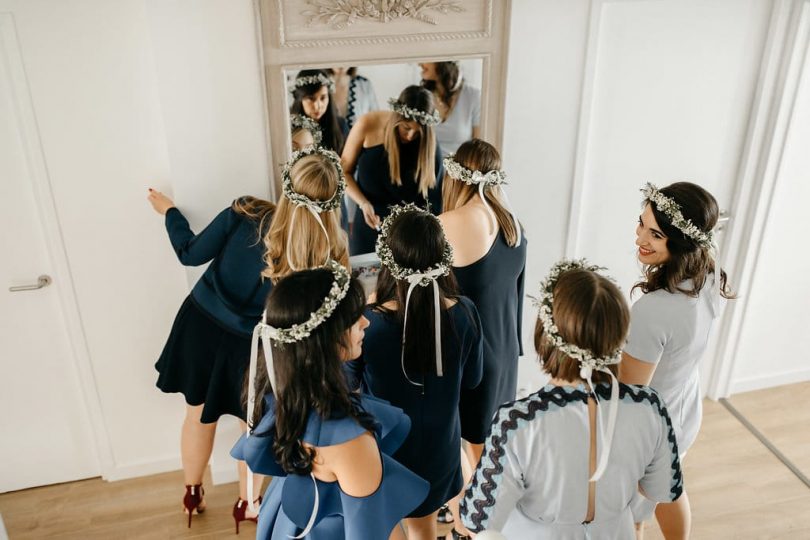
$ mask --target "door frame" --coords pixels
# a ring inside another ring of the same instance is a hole
[[[57,288],[59,309],[65,323],[70,350],[70,361],[78,376],[82,398],[92,430],[95,444],[92,450],[98,463],[97,470],[105,479],[114,468],[114,461],[108,432],[105,424],[76,293],[58,216],[58,210],[54,198],[27,78],[13,14],[0,12],[0,38],[3,46],[0,52],[0,60],[6,63],[9,74],[15,120],[18,126],[32,185],[39,220],[45,239],[46,249],[54,269],[54,278],[60,283]]]

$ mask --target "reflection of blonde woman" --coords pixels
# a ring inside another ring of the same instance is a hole
[[[202,479],[212,451],[217,421],[222,414],[232,414],[244,422],[245,415],[241,402],[241,390],[249,355],[252,329],[260,318],[264,301],[275,280],[289,272],[291,267],[301,268],[321,265],[327,256],[348,264],[346,240],[334,212],[326,211],[320,216],[329,239],[309,211],[303,208],[296,210],[285,197],[278,205],[251,197],[240,198],[222,212],[199,234],[194,234],[185,218],[168,197],[151,189],[148,198],[156,212],[164,215],[170,240],[182,264],[192,266],[211,263],[181,307],[156,367],[159,373],[157,386],[166,393],[183,393],[187,406],[181,436],[181,454],[186,486],[184,505],[190,527],[193,512],[202,513],[206,508]],[[340,176],[332,161],[317,154],[301,158],[291,169],[292,189],[298,194],[317,200],[327,200],[337,192]],[[253,494],[247,494],[247,468],[239,461],[240,493],[232,511],[236,522],[256,519],[256,514],[248,510],[246,502],[249,498],[259,501],[261,478],[255,477]],[[288,246],[287,239],[291,224],[297,232]]]
[[[377,234],[376,229],[387,215],[389,206],[404,203],[413,203],[434,213],[441,212],[441,160],[433,129],[438,117],[435,113],[432,93],[418,86],[410,86],[403,90],[398,99],[390,101],[392,110],[371,112],[359,118],[348,137],[342,157],[342,164],[347,174],[347,193],[358,204],[351,241],[352,254],[373,252]]]

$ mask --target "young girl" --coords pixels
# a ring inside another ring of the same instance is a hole
[[[442,121],[435,128],[436,136],[443,154],[450,154],[455,153],[463,142],[480,137],[480,118],[481,96],[480,90],[466,83],[461,74],[458,62],[449,61],[447,62],[423,63],[419,64],[421,69],[422,85],[433,92],[439,113]]]
[[[252,470],[274,476],[261,509],[257,538],[287,538],[375,540],[386,538],[405,538],[397,523],[420,503],[429,489],[427,483],[388,456],[399,447],[409,430],[409,419],[400,410],[380,401],[349,392],[340,365],[361,355],[364,332],[369,323],[362,315],[366,303],[362,287],[341,264],[331,261],[324,268],[301,271],[280,280],[268,296],[264,320],[255,329],[247,394],[247,410],[254,411],[255,402],[263,403],[264,414],[253,414],[255,428],[233,448],[233,456],[247,461]],[[257,369],[258,341],[261,337],[265,369]]]
[[[245,414],[240,398],[250,345],[250,335],[261,314],[263,303],[275,280],[296,268],[320,265],[328,258],[336,258],[349,265],[345,235],[340,231],[331,198],[342,196],[344,185],[336,154],[312,150],[294,157],[285,169],[285,196],[277,205],[251,197],[243,197],[224,210],[199,235],[192,232],[186,219],[169,198],[157,191],[149,190],[149,201],[157,212],[164,215],[169,238],[182,264],[192,266],[211,263],[179,310],[165,347],[155,366],[159,373],[156,385],[165,393],[183,393],[187,404],[181,436],[181,453],[186,485],[184,505],[190,527],[193,512],[202,513],[205,507],[202,477],[212,451],[217,420],[224,413],[245,420]],[[248,494],[245,464],[239,462],[240,492],[232,512],[238,528],[239,521],[256,518],[256,512],[246,511],[245,501],[258,500],[261,478],[255,478],[256,492]],[[289,196],[322,211],[316,218],[304,209],[295,210]],[[294,227],[298,230],[294,237],[288,233]]]
[[[648,384],[659,392],[671,414],[682,457],[695,441],[700,427],[702,412],[699,378],[699,364],[720,311],[723,299],[733,297],[728,288],[726,273],[716,266],[712,231],[717,222],[719,211],[715,198],[700,186],[686,182],[679,182],[660,189],[649,183],[643,188],[644,205],[636,231],[639,260],[644,267],[645,279],[634,286],[644,293],[633,306],[630,331],[620,371],[621,380],[629,384]],[[691,516],[688,498],[685,493],[676,503],[658,505],[654,513],[666,538],[688,538]],[[640,497],[634,507],[637,523],[651,517],[654,505]]]
[[[502,531],[507,538],[568,539],[604,538],[630,540],[635,536],[630,502],[640,487],[651,500],[675,501],[683,491],[675,432],[665,407],[657,393],[649,387],[619,384],[615,376],[629,322],[629,309],[616,284],[583,261],[562,261],[553,267],[536,300],[539,310],[534,342],[545,372],[552,378],[547,386],[525,398],[502,406],[493,421],[486,448],[461,508],[463,522],[474,533],[487,529]]]
[[[312,146],[319,146],[322,141],[322,132],[319,124],[307,116],[294,114],[290,115],[291,137],[291,147],[293,152]]]
[[[373,252],[381,219],[388,215],[388,206],[404,203],[414,203],[437,215],[441,210],[441,159],[432,127],[440,120],[434,108],[432,93],[418,86],[410,86],[403,90],[398,99],[389,100],[392,111],[376,111],[360,117],[349,135],[341,161],[347,176],[347,193],[358,204],[350,243],[352,255]]]
[[[371,324],[367,331],[362,359],[365,386],[369,393],[402,408],[411,419],[412,429],[404,444],[393,457],[431,483],[430,492],[421,505],[410,513],[406,523],[410,540],[435,540],[437,533],[436,519],[439,507],[461,491],[463,483],[460,457],[461,431],[458,408],[461,389],[474,387],[480,382],[482,365],[482,339],[477,312],[471,301],[458,295],[450,269],[452,253],[436,217],[411,205],[394,208],[384,222],[377,243],[377,252],[382,264],[375,295],[376,301],[365,313]]]

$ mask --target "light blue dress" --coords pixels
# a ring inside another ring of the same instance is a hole
[[[404,441],[410,429],[410,420],[402,411],[382,400],[367,396],[359,397],[359,407],[374,417],[377,423],[375,435],[378,442],[383,470],[381,482],[377,490],[367,497],[354,497],[343,492],[337,482],[324,482],[307,475],[287,474],[276,460],[272,447],[275,433],[275,402],[272,396],[265,397],[266,413],[250,437],[242,436],[231,451],[233,458],[246,461],[252,471],[274,477],[267,490],[260,511],[256,539],[284,540],[302,533],[310,520],[315,503],[317,487],[318,508],[312,529],[304,538],[308,540],[377,540],[387,538],[398,522],[420,504],[428,492],[430,484],[394,460],[390,456]],[[350,417],[324,419],[312,411],[302,439],[305,443],[318,447],[342,444],[365,434],[367,430]]]

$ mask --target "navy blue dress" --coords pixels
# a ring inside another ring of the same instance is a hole
[[[422,504],[411,513],[409,517],[421,517],[431,514],[461,491],[463,484],[460,460],[461,426],[459,415],[459,400],[462,389],[470,389],[479,384],[482,372],[482,337],[476,308],[468,298],[460,297],[458,303],[448,309],[442,321],[443,349],[443,376],[409,373],[408,377],[415,382],[424,383],[424,389],[408,382],[401,370],[401,327],[394,314],[367,309],[365,315],[371,322],[365,333],[362,357],[346,366],[356,372],[362,371],[364,390],[373,396],[390,401],[392,405],[402,408],[411,420],[411,430],[406,440],[392,457],[431,483],[430,492]]]
[[[303,533],[313,512],[316,489],[318,496],[318,508],[313,528],[304,538],[308,540],[374,540],[387,539],[394,526],[423,500],[428,490],[428,483],[390,457],[406,437],[410,426],[409,418],[399,409],[370,396],[358,397],[362,409],[373,416],[378,424],[375,434],[378,443],[383,469],[381,484],[375,492],[365,497],[355,497],[344,493],[337,482],[313,481],[313,477],[286,473],[276,460],[273,448],[275,429],[275,400],[271,395],[265,398],[265,414],[251,437],[242,436],[231,451],[233,458],[246,461],[252,471],[274,477],[266,491],[260,510],[256,539],[285,540]],[[311,411],[302,439],[306,443],[316,447],[337,445],[350,441],[366,432],[365,428],[349,417],[324,419]]]
[[[400,177],[403,185],[398,186],[391,182],[387,152],[382,144],[362,149],[357,164],[355,177],[361,191],[373,206],[377,215],[382,219],[389,215],[389,206],[405,203],[413,203],[437,215],[441,212],[441,192],[443,169],[440,150],[437,143],[435,151],[435,161],[434,168],[437,181],[435,186],[429,190],[426,198],[420,193],[415,178],[415,169],[419,148],[419,141],[414,141],[408,144],[400,144]],[[356,207],[353,230],[350,240],[350,254],[355,255],[374,252],[377,233],[366,224],[361,208]]]
[[[462,424],[462,437],[470,443],[480,444],[484,442],[494,414],[500,405],[514,400],[516,396],[518,360],[523,351],[521,337],[527,240],[524,235],[520,246],[512,248],[507,244],[502,232],[499,232],[488,253],[476,262],[463,267],[452,267],[462,294],[468,297],[477,306],[483,330],[483,376],[480,385],[476,389],[462,391],[460,407]]]
[[[159,374],[156,386],[164,392],[183,394],[187,403],[194,406],[204,404],[201,421],[207,423],[214,422],[224,413],[244,419],[241,396],[244,373],[248,363],[251,331],[260,318],[265,300],[272,286],[271,280],[262,278],[264,247],[256,222],[230,208],[221,211],[203,231],[195,235],[186,219],[176,207],[165,214],[165,223],[171,244],[182,264],[188,266],[198,266],[211,261],[208,267],[180,308],[164,348],[155,366]]]

